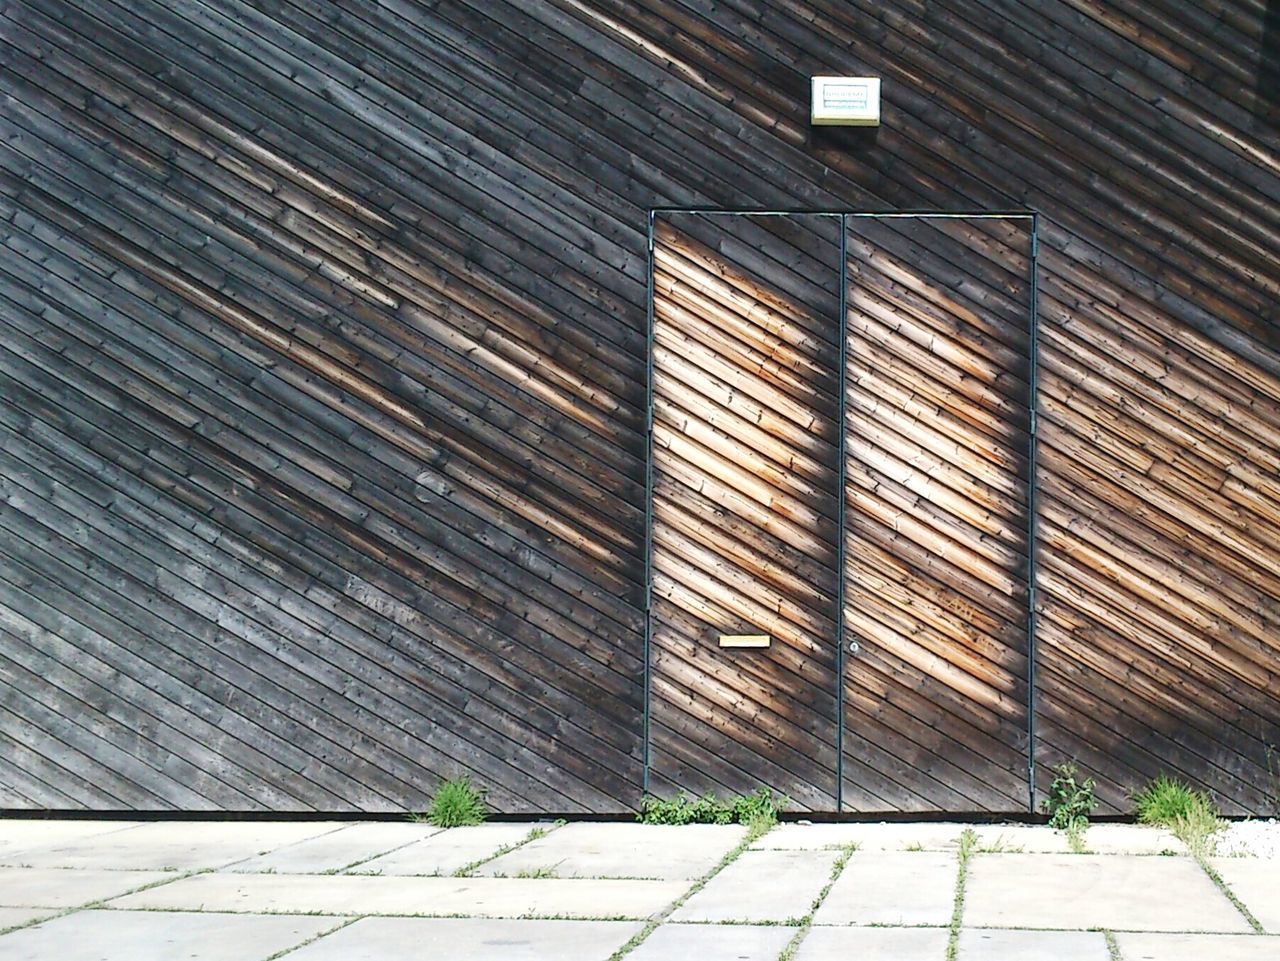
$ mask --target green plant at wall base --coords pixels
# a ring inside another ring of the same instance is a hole
[[[681,792],[672,798],[644,797],[637,818],[641,823],[661,825],[706,824],[728,824],[733,822],[733,811],[730,805],[722,802],[710,793],[696,798]]]
[[[432,825],[443,828],[476,825],[484,821],[487,813],[483,792],[472,785],[468,776],[464,775],[444,782],[438,788],[425,818]]]
[[[1184,782],[1161,775],[1132,797],[1137,819],[1140,823],[1170,827],[1176,817],[1184,816],[1201,801],[1196,792]]]
[[[1198,858],[1210,856],[1215,846],[1214,835],[1225,827],[1216,807],[1206,793],[1195,790],[1185,783],[1173,778],[1162,776],[1155,779],[1133,797],[1137,819],[1142,823],[1166,827],[1187,845],[1191,853]]]
[[[1095,779],[1089,778],[1079,781],[1077,767],[1071,762],[1063,762],[1051,768],[1054,775],[1049,788],[1048,795],[1042,803],[1043,812],[1048,816],[1050,826],[1057,830],[1064,830],[1078,837],[1087,825],[1090,816],[1096,808],[1098,803],[1094,795]]]
[[[737,822],[758,829],[776,824],[781,810],[788,802],[788,797],[775,795],[770,789],[760,788],[755,792],[735,798],[732,803]]]
[[[787,798],[777,796],[767,789],[762,788],[753,793],[721,800],[713,792],[695,798],[681,792],[672,798],[665,799],[649,796],[642,800],[637,819],[640,823],[665,825],[741,823],[757,830],[776,823],[779,811],[787,802]]]

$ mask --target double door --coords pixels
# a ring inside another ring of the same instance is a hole
[[[1028,807],[1030,720],[1029,479],[1035,470],[1030,409],[1033,390],[1033,220],[1028,216],[668,213],[655,214],[652,260],[652,403],[646,766],[649,791],[741,793],[768,786],[812,811],[1014,811]]]

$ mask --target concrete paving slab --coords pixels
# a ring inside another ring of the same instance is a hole
[[[967,929],[961,931],[958,941],[958,961],[1064,961],[1108,961],[1110,954],[1104,935],[1100,932]]]
[[[688,889],[685,881],[472,878],[333,875],[286,875],[211,873],[192,877],[110,902],[112,908],[304,913],[494,917],[555,916],[592,919],[643,919],[668,906]]]
[[[477,873],[484,875],[513,877],[525,873],[551,870],[558,877],[639,878],[692,880],[703,876],[744,838],[746,830],[743,826],[698,825],[674,826],[583,822],[567,825],[486,864]]]
[[[1095,824],[1088,828],[1083,838],[1086,849],[1091,853],[1104,854],[1140,854],[1153,855],[1170,854],[1184,855],[1188,853],[1184,843],[1167,830],[1150,825]]]
[[[299,944],[341,922],[336,918],[236,915],[207,913],[161,914],[94,910],[74,913],[0,937],[0,957],[12,961],[125,961],[257,961]]]
[[[958,865],[956,855],[940,852],[858,851],[853,853],[813,919],[818,925],[947,925],[951,918]]]
[[[27,924],[33,921],[52,916],[56,911],[51,909],[41,908],[16,908],[0,907],[0,931],[16,926]]]
[[[798,928],[785,926],[721,925],[668,923],[659,927],[627,957],[627,961],[676,961],[680,959],[707,959],[711,961],[775,961],[794,935]]]
[[[449,875],[481,859],[491,856],[504,847],[519,844],[536,828],[551,829],[551,824],[486,824],[468,827],[451,828],[362,864],[353,870],[362,873],[377,873],[387,875]]]
[[[31,868],[0,868],[0,907],[19,907],[69,908],[121,895],[144,885],[158,881],[174,879],[178,876],[170,872],[114,870],[78,870]]]
[[[1083,838],[1087,852],[1101,854],[1187,854],[1187,849],[1183,843],[1166,830],[1146,825],[1094,824],[1087,829]],[[1003,824],[971,826],[979,838],[979,850],[1000,853],[1072,853],[1069,841],[1065,832],[1054,830],[1045,825]]]
[[[945,957],[948,943],[948,930],[944,928],[884,928],[814,927],[807,935],[796,954],[795,961],[912,961],[937,961]]]
[[[22,863],[21,852],[70,843],[88,838],[121,831],[137,826],[139,822],[96,820],[50,820],[0,819],[0,865],[12,865]]]
[[[992,825],[977,825],[971,826],[978,838],[979,851],[1011,853],[1072,853],[1065,832],[1056,831],[1044,825],[1006,824]]]
[[[826,884],[838,851],[779,850],[757,851],[748,850],[709,881],[707,885],[672,915],[671,921],[701,921],[782,922],[807,915],[815,897]]]
[[[1274,961],[1280,957],[1280,937],[1261,935],[1224,935],[1145,933],[1120,933],[1114,935],[1123,961]]]
[[[1245,905],[1269,934],[1280,934],[1280,861],[1268,859],[1240,858],[1213,858],[1210,862],[1234,893]]]
[[[964,918],[964,926],[1025,928],[1151,930],[1175,931],[1192,926],[1198,931],[1243,932],[1251,930],[1241,915],[1195,863],[1189,858],[1118,855],[978,854],[970,863]]]
[[[598,921],[364,918],[287,956],[290,961],[438,961],[443,958],[461,961],[604,961],[641,929],[642,923]]]
[[[752,849],[810,850],[843,847],[855,842],[861,850],[904,850],[918,848],[924,850],[953,850],[958,848],[958,840],[966,825],[953,823],[929,823],[923,824],[878,822],[874,823],[817,823],[808,825],[791,823],[781,825],[752,844]]]
[[[334,822],[286,822],[212,821],[208,822],[156,822],[28,851],[19,855],[21,861],[34,867],[59,868],[161,870],[187,870],[219,867],[290,844],[337,830],[344,825]]]
[[[324,873],[343,870],[439,833],[441,829],[426,824],[392,822],[353,824],[325,834],[286,845],[268,853],[230,864],[222,870],[237,872]]]
[[[958,849],[960,837],[966,829],[974,831],[981,847],[1013,852],[1029,852],[1070,853],[1070,847],[1065,834],[1042,825],[1012,824],[981,825],[950,822],[910,823],[878,822],[870,823],[783,824],[753,844],[752,849],[810,849],[833,848],[855,843],[860,850],[909,851],[954,851]]]

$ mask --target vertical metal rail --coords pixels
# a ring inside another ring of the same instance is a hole
[[[838,273],[840,287],[838,328],[839,332],[838,411],[837,529],[836,652],[836,710],[837,714],[836,745],[836,812],[843,812],[844,737],[845,721],[844,700],[845,672],[846,518],[846,385],[848,340],[847,317],[847,242],[848,216],[841,215],[840,220],[839,268]]]
[[[1038,213],[1033,213],[1031,219],[1031,242],[1029,276],[1028,352],[1029,356],[1028,399],[1029,410],[1027,516],[1027,632],[1026,636],[1027,664],[1028,789],[1030,812],[1036,811],[1036,778],[1037,586],[1036,582],[1038,414]]]
[[[655,315],[654,304],[655,282],[654,275],[655,211],[651,209],[648,214],[647,235],[646,368],[646,422],[644,545],[644,594],[643,689],[642,792],[647,795],[650,791],[651,747],[652,628],[654,493],[654,367]]]

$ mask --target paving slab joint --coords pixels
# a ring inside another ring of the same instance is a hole
[[[476,860],[458,869],[453,873],[453,877],[471,877],[475,871],[484,865],[516,850],[561,828],[567,823],[563,820],[558,820],[549,828],[541,826],[536,826],[529,831],[524,838],[512,844],[503,845],[491,854]]]
[[[1257,934],[1267,934],[1265,928],[1234,892],[1221,875],[1208,861],[1202,854],[1196,853],[1195,860],[1210,879],[1241,914]]]
[[[34,918],[30,921],[0,929],[0,935],[6,935],[25,928],[53,921],[74,913],[90,910],[111,909],[107,902],[116,898],[139,893],[200,874],[211,873],[213,869],[203,868],[184,872],[174,872],[173,876],[155,880],[117,894],[72,906],[48,915]]]
[[[946,961],[956,961],[959,945],[960,930],[963,918],[966,886],[969,862],[979,843],[979,837],[972,828],[966,828],[960,835],[957,856],[958,863],[952,914],[949,930]]]
[[[363,915],[345,919],[339,923],[314,935],[299,943],[278,951],[268,957],[263,961],[276,961],[327,936],[335,933],[362,919]]]
[[[714,867],[691,885],[678,899],[668,905],[666,909],[650,918],[643,928],[612,955],[607,961],[619,961],[634,950],[657,929],[659,925],[707,885],[713,878],[737,859],[753,843],[777,826],[775,821],[762,826],[753,825],[739,843],[722,857]]]
[[[423,838],[413,838],[405,842],[358,859],[343,866],[326,869],[320,873],[326,875],[336,875],[346,873],[368,862],[406,848],[425,839]],[[425,835],[429,838],[434,835]]]
[[[331,830],[311,837],[300,838],[277,848],[269,849],[273,851],[285,851],[320,839],[339,834],[343,831],[349,829],[349,825],[339,824]],[[227,863],[218,865],[218,869],[230,869],[236,865],[255,860],[268,853],[266,850],[249,854]]]
[[[813,920],[853,853],[858,849],[857,842],[842,846],[839,855],[833,864],[828,881],[815,898],[808,913],[802,918],[800,928],[779,955],[778,961],[792,961],[801,944],[811,929]]]
[[[1114,933],[1108,929],[1103,929],[1102,933],[1106,942],[1109,957],[1109,961],[1124,961],[1122,953]]]

